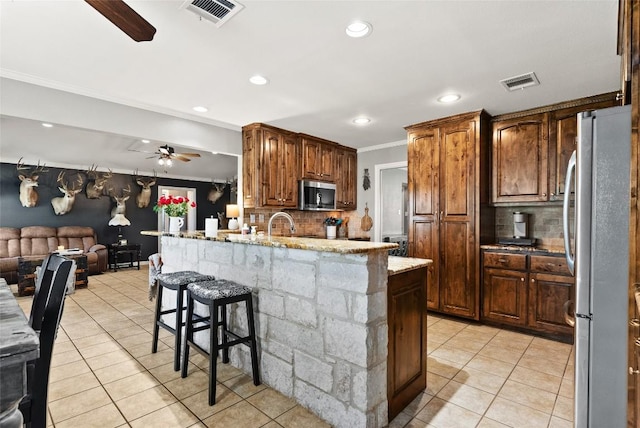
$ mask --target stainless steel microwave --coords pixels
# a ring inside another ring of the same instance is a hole
[[[336,211],[336,185],[332,183],[304,180],[300,180],[299,185],[299,210],[320,211]]]

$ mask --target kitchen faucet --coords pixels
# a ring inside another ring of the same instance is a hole
[[[290,224],[290,230],[292,234],[296,231],[293,218],[287,213],[283,212],[275,212],[270,218],[268,222],[268,237],[271,237],[272,225],[273,220],[278,217],[283,216],[288,219],[288,220]]]

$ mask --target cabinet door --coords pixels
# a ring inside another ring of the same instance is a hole
[[[398,414],[426,387],[427,364],[426,344],[427,334],[426,312],[424,308],[426,269],[422,268],[389,277],[387,302],[388,324],[387,395],[389,402],[389,419],[394,418]]]
[[[343,209],[353,210],[357,208],[356,204],[357,186],[356,164],[357,160],[356,152],[344,149],[337,149],[335,156],[335,172],[334,176],[336,184],[336,208]]]
[[[302,138],[302,175],[304,178],[318,180],[320,172],[317,168],[319,164],[319,153],[320,155],[319,143],[313,140],[306,138]]]
[[[553,333],[571,335],[574,329],[565,323],[564,316],[564,311],[563,307],[566,301],[573,300],[574,292],[574,278],[570,276],[564,276],[539,273],[530,273],[529,294],[528,325],[538,330]]]
[[[408,135],[408,180],[410,224],[409,231],[409,253],[410,257],[427,258],[434,261],[428,268],[427,281],[427,308],[439,310],[440,281],[439,276],[440,267],[439,242],[439,128],[428,128],[413,132]]]
[[[256,192],[257,180],[257,153],[256,131],[248,130],[243,132],[243,206],[246,208],[252,208],[256,206],[257,198]]]
[[[279,160],[279,168],[281,172],[279,179],[281,205],[285,207],[290,207],[295,208],[298,204],[298,179],[299,145],[296,135],[284,134],[279,150],[278,156]]]
[[[539,202],[548,200],[548,119],[546,113],[516,119],[494,122],[493,127],[493,202]]]
[[[336,147],[332,145],[326,144],[320,144],[319,147],[320,153],[318,158],[320,163],[317,169],[319,171],[321,179],[327,181],[333,181],[335,180],[334,176],[335,160]]]
[[[611,100],[579,106],[580,107],[566,108],[551,112],[549,126],[549,184],[550,200],[563,200],[567,166],[572,152],[576,149],[577,133],[577,114],[584,111],[611,107],[617,104],[613,97]]]
[[[525,326],[527,321],[527,295],[526,291],[527,285],[527,275],[525,272],[490,268],[485,268],[483,276],[483,304],[482,315],[483,319],[495,321],[502,323],[518,326]]]
[[[441,128],[440,137],[440,163],[439,218],[441,263],[440,274],[440,307],[445,313],[478,319],[479,290],[476,283],[476,250],[474,229],[475,177],[474,165],[475,153],[475,122],[471,121]]]
[[[266,128],[263,132],[261,156],[262,178],[262,189],[261,193],[262,201],[262,206],[280,206],[282,201],[280,181],[282,172],[280,158],[281,135]]]

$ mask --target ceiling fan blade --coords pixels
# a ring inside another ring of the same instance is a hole
[[[106,18],[119,28],[134,40],[138,42],[145,41],[151,41],[155,35],[156,29],[123,1],[121,0],[84,0]]]
[[[171,157],[177,159],[181,161],[188,162],[191,160],[190,158],[182,156],[182,154],[172,154]]]
[[[197,153],[178,153],[179,155],[189,157],[201,157],[201,155]]]

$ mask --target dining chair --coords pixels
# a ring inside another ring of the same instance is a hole
[[[39,336],[40,344],[38,358],[27,363],[27,394],[22,400],[19,407],[24,419],[25,426],[29,428],[46,428],[47,398],[50,367],[53,348],[63,310],[67,288],[70,278],[75,277],[75,261],[57,255],[51,254],[44,261],[37,282],[30,316],[29,323]]]

